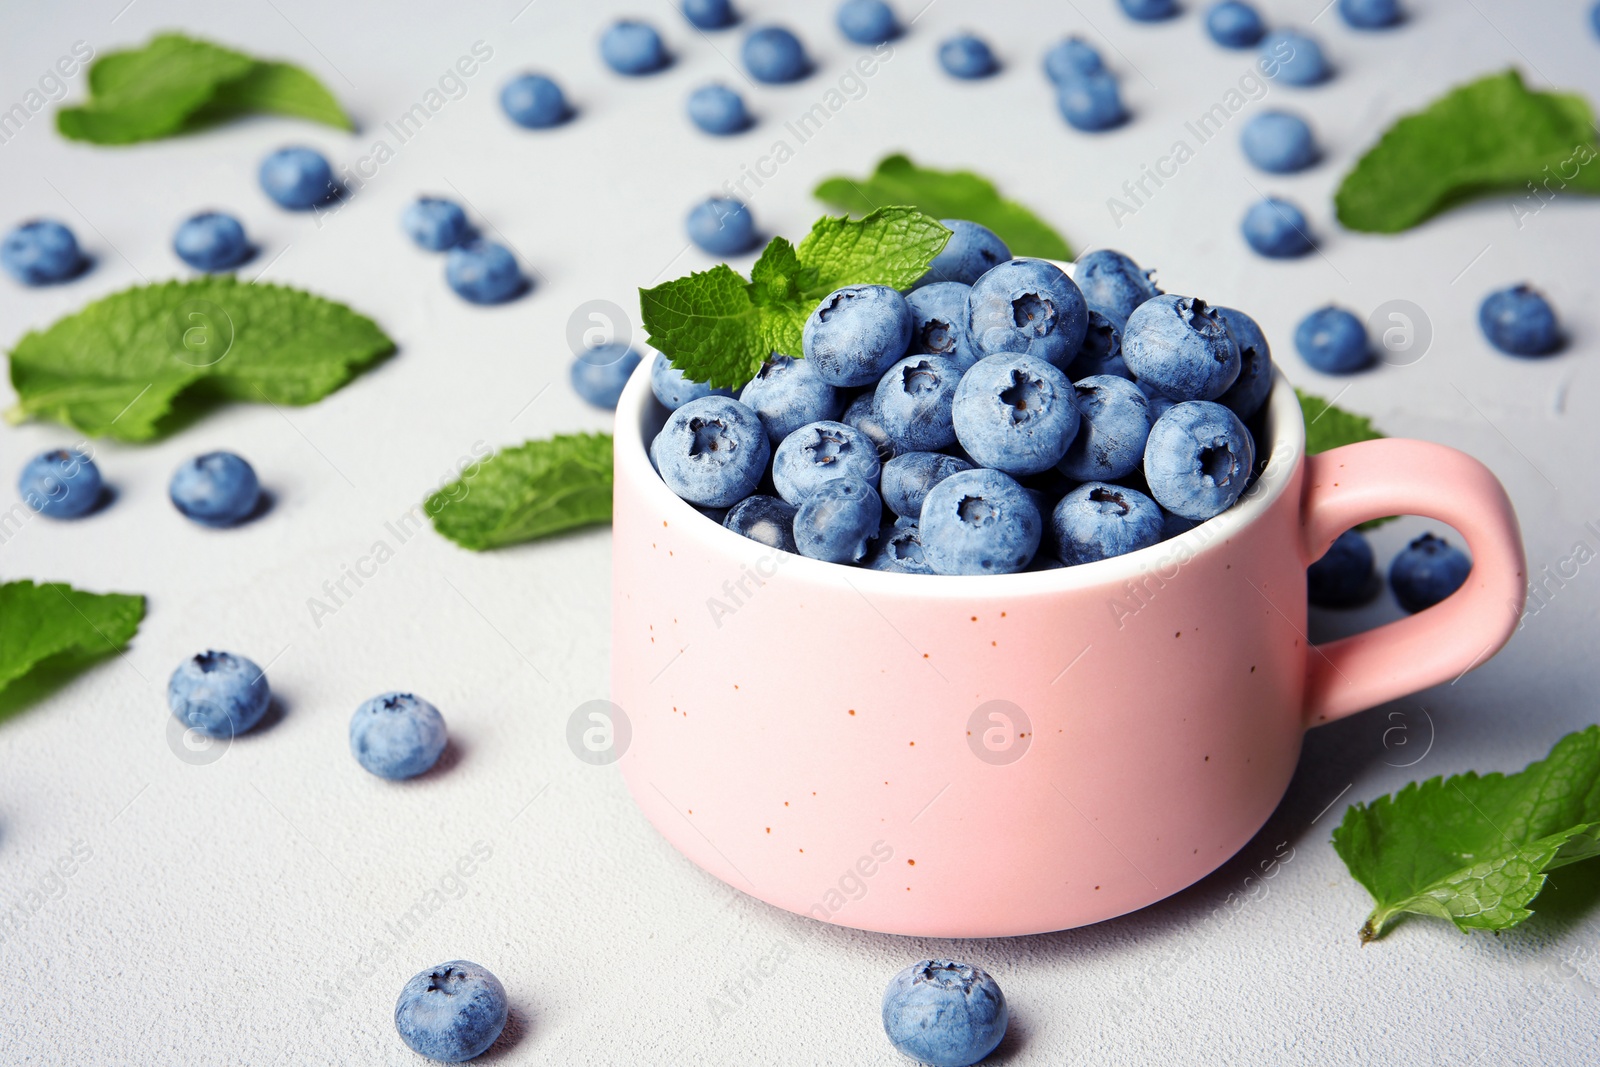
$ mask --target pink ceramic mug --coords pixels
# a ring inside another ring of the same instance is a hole
[[[1524,596],[1524,561],[1517,523],[1503,488],[1482,464],[1446,446],[1388,438],[1307,457],[1301,411],[1290,385],[1277,378],[1259,451],[1270,462],[1237,506],[1175,539],[1115,559],[1047,572],[965,577],[908,575],[844,567],[778,552],[726,530],[675,496],[653,471],[645,449],[666,415],[650,394],[647,361],[634,373],[616,412],[612,697],[631,720],[632,737],[619,762],[636,802],[666,839],[706,871],[769,903],[834,923],[882,932],[943,937],[989,937],[1065,929],[1121,915],[1179,891],[1216,868],[1250,840],[1279,802],[1295,768],[1304,730],[1455,677],[1491,656],[1513,632]],[[1462,532],[1475,562],[1467,585],[1438,606],[1369,632],[1308,649],[1305,569],[1345,528],[1388,514],[1425,514]]]

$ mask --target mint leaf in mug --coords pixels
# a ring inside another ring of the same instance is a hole
[[[1540,209],[1547,179],[1554,179],[1549,191],[1600,193],[1600,169],[1593,111],[1580,95],[1529,91],[1516,70],[1507,70],[1456,88],[1421,111],[1398,120],[1342,180],[1335,198],[1339,222],[1354,230],[1384,233],[1404,231],[1463,199],[1503,191],[1515,194],[1513,212],[1519,219]],[[1538,184],[1538,198],[1527,185]]]
[[[1065,239],[1024,205],[1002,198],[993,182],[969,171],[940,171],[918,166],[905,155],[897,154],[884,158],[870,176],[859,178],[841,176],[823,180],[812,194],[828,205],[858,214],[866,214],[881,205],[895,204],[912,206],[935,218],[957,218],[979,223],[994,232],[1016,256],[1068,260],[1074,257]]]
[[[541,538],[573,528],[609,522],[612,514],[613,438],[609,434],[585,433],[535,440],[503,450],[462,471],[461,476],[429,496],[424,506],[439,533],[470,550],[479,551]]]
[[[90,660],[123,649],[136,632],[145,610],[145,598],[137,595],[87,593],[63,583],[36,584],[28,579],[0,584],[0,692],[33,673],[52,667],[70,670],[86,666]],[[16,709],[15,690],[0,705],[0,719]]]
[[[1533,914],[1528,906],[1545,886],[1548,871],[1600,855],[1600,725],[1561,738],[1548,757],[1513,775],[1468,773],[1409,785],[1396,794],[1351,807],[1333,835],[1334,848],[1354,878],[1369,891],[1377,905],[1360,931],[1363,943],[1378,938],[1404,912],[1450,919],[1460,930],[1510,928]]]
[[[10,352],[10,377],[19,401],[5,416],[13,423],[29,416],[50,417],[92,436],[135,442],[155,439],[208,404],[224,399],[304,406],[320,399],[393,350],[394,344],[373,321],[339,304],[299,290],[267,284],[242,284],[229,274],[131,288],[100,299],[42,331],[27,332]]]

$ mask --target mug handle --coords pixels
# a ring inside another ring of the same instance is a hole
[[[1301,512],[1301,538],[1307,564],[1323,555],[1338,535],[1364,521],[1391,515],[1418,514],[1450,524],[1465,537],[1473,565],[1465,585],[1440,603],[1413,616],[1309,649],[1305,699],[1306,724],[1315,727],[1463,675],[1501,648],[1518,625],[1526,596],[1525,559],[1518,522],[1504,488],[1484,464],[1453,448],[1418,440],[1382,439],[1342,446],[1307,458]]]

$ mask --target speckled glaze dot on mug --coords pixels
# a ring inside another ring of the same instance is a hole
[[[1306,457],[1301,411],[1288,381],[1276,379],[1258,439],[1265,470],[1234,508],[1163,543],[1113,559],[1046,571],[959,578],[850,568],[780,553],[713,523],[673,495],[651,468],[644,445],[665,417],[638,370],[620,400],[616,423],[612,699],[629,709],[633,738],[619,765],[639,807],[675,848],[720,879],[771,904],[845,926],[918,936],[982,938],[1072,928],[1127,913],[1177,892],[1216,869],[1252,838],[1285,793],[1307,729],[1453,678],[1492,655],[1514,630],[1526,589],[1520,532],[1503,488],[1477,460],[1438,444],[1385,438]],[[1306,569],[1346,528],[1385,514],[1423,514],[1460,531],[1475,563],[1467,585],[1439,605],[1376,630],[1307,649]],[[973,747],[972,729],[1017,728],[1026,721],[1026,748],[998,734]],[[830,893],[844,873],[865,893]],[[1003,722],[973,710],[1004,700]]]

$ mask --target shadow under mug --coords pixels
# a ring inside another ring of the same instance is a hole
[[[1253,837],[1286,792],[1306,729],[1456,677],[1492,656],[1514,631],[1526,592],[1520,532],[1504,489],[1481,463],[1447,446],[1387,438],[1305,457],[1305,428],[1296,395],[1280,374],[1267,404],[1263,473],[1234,508],[1167,542],[1107,561],[1041,572],[969,577],[910,575],[839,566],[777,551],[725,529],[674,495],[654,472],[645,449],[667,414],[650,393],[648,360],[633,374],[616,412],[612,697],[631,720],[632,740],[618,761],[635,801],[661,834],[693,862],[738,889],[780,907],[826,921],[879,932],[942,937],[1014,936],[1086,925],[1140,908],[1185,888],[1221,865]],[[1466,584],[1437,607],[1326,645],[1309,645],[1305,569],[1348,527],[1391,514],[1420,514],[1452,525],[1465,537],[1475,563]]]

